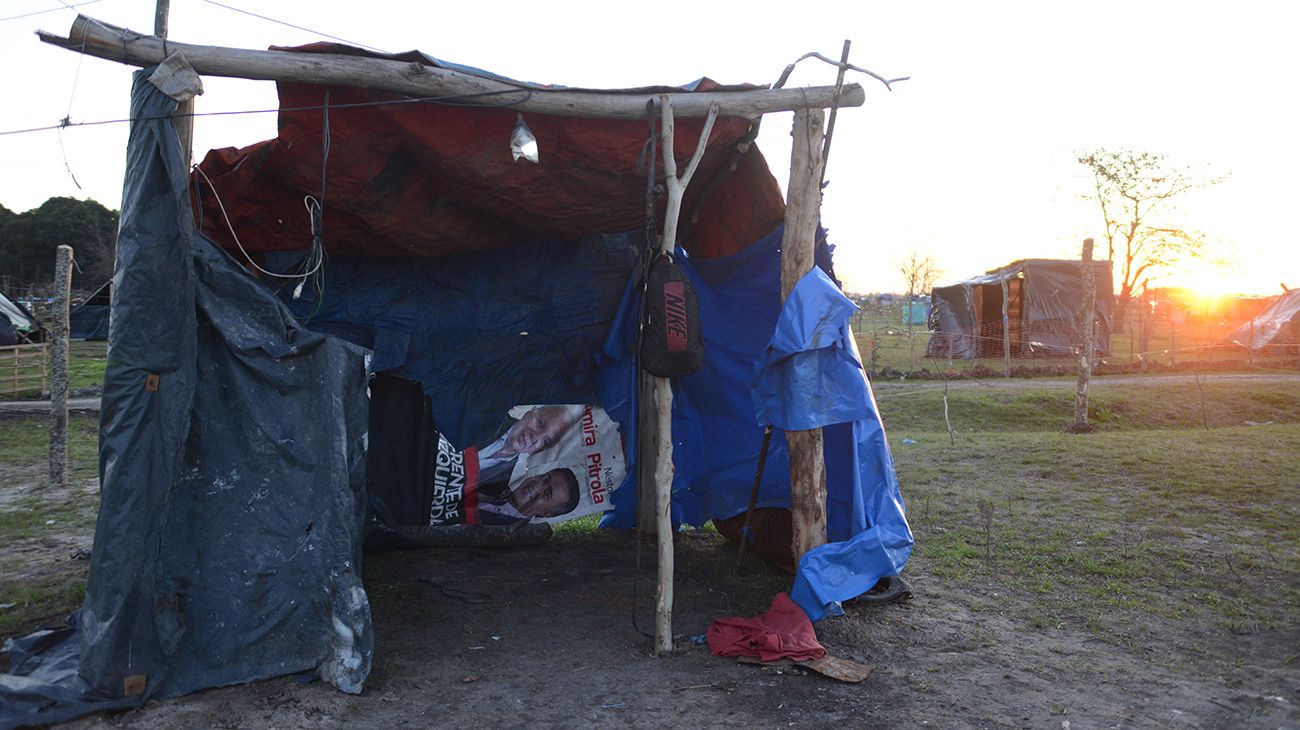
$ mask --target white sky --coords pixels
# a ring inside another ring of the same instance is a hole
[[[1080,200],[1091,180],[1074,159],[1077,150],[1108,145],[1162,153],[1230,179],[1183,202],[1170,224],[1206,231],[1217,255],[1233,261],[1227,270],[1170,272],[1160,283],[1226,291],[1277,293],[1279,280],[1300,287],[1300,236],[1291,216],[1300,195],[1300,94],[1295,93],[1300,64],[1300,4],[1285,2],[975,2],[723,3],[666,1],[643,3],[351,2],[222,0],[222,2],[389,51],[418,50],[532,82],[603,87],[686,82],[704,74],[724,82],[770,83],[791,60],[812,49],[836,57],[844,38],[853,40],[852,61],[889,77],[911,75],[891,93],[866,77],[867,105],[842,111],[835,132],[823,216],[837,250],[837,271],[851,291],[901,290],[898,261],[914,248],[939,259],[947,279],[968,276],[1022,257],[1074,257],[1084,236],[1101,237],[1095,205]],[[40,44],[32,33],[39,28],[66,35],[75,12],[62,10],[0,23],[1,92],[0,131],[53,124],[66,115],[79,122],[127,115],[130,68]],[[0,204],[20,212],[54,195],[89,197],[118,208],[127,130],[124,124],[0,137]],[[321,37],[236,13],[200,0],[173,0],[170,36],[177,41],[254,48],[310,42]],[[275,135],[275,114],[196,119],[196,159],[212,147],[243,146]],[[198,112],[276,107],[273,83],[208,78]],[[155,0],[97,0],[80,11],[110,23],[150,32]],[[788,166],[789,113],[767,117],[759,143],[783,187]],[[0,0],[0,19],[60,6],[60,0]],[[806,60],[790,85],[834,83],[834,68]]]

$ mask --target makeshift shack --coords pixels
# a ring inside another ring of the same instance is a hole
[[[929,325],[931,334],[926,353],[927,357],[950,359],[1002,358],[1008,350],[1011,357],[1047,355],[1069,355],[1077,352],[1079,339],[1078,322],[1082,296],[1081,263],[1076,260],[1025,259],[959,282],[933,287]],[[1099,353],[1109,352],[1113,302],[1111,265],[1109,261],[1094,261],[1096,288],[1094,315],[1094,350]]]
[[[7,346],[25,343],[43,342],[45,338],[45,331],[40,322],[32,313],[19,303],[0,292],[0,346]]]
[[[449,513],[547,519],[580,509],[603,512],[605,526],[628,527],[638,522],[638,499],[654,498],[660,557],[659,645],[671,605],[673,528],[745,513],[748,504],[800,513],[818,504],[792,495],[795,481],[824,478],[822,538],[802,556],[791,594],[814,621],[903,568],[912,544],[885,435],[847,323],[855,308],[833,282],[830,247],[816,229],[816,205],[791,218],[752,136],[763,111],[796,109],[796,125],[813,118],[806,106],[860,103],[861,88],[790,90],[722,86],[705,79],[685,86],[582,93],[607,105],[600,113],[573,111],[568,91],[515,82],[420,55],[380,56],[333,44],[250,55],[270,69],[280,57],[317,71],[337,62],[353,71],[314,82],[280,80],[280,134],[250,148],[212,150],[192,174],[171,117],[203,73],[230,67],[205,61],[211,51],[78,20],[70,39],[44,38],[76,50],[149,66],[135,75],[101,421],[101,504],[84,607],[69,626],[14,642],[10,676],[0,676],[0,719],[46,722],[236,682],[307,671],[347,692],[361,691],[373,654],[368,598],[360,578],[364,532],[374,521],[441,525]],[[652,382],[652,408],[639,362],[647,272],[668,265],[661,245],[682,268],[674,287],[694,287],[704,364],[690,374]],[[616,451],[584,450],[578,505],[540,514],[488,494],[486,472],[509,466],[509,484],[544,454],[544,476],[567,469],[541,407],[593,447],[613,434]],[[807,266],[790,278],[791,227],[806,227]],[[410,79],[445,78],[458,90],[402,95]],[[775,430],[764,473],[753,493],[765,425]],[[357,81],[371,67],[396,70],[380,88]],[[805,471],[799,443],[813,433],[818,446]],[[819,165],[799,181],[817,200]],[[536,163],[516,157],[526,138],[536,141]],[[643,463],[654,463],[653,481],[637,477]],[[680,179],[673,158],[692,159]],[[791,190],[791,210],[806,203]]]
[[[1300,289],[1289,289],[1263,311],[1240,326],[1226,339],[1230,343],[1257,352],[1271,352],[1284,353],[1300,344]]]

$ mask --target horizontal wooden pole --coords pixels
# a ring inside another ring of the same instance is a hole
[[[644,120],[647,101],[659,94],[533,88],[413,62],[335,54],[253,50],[179,43],[119,28],[85,16],[77,16],[66,38],[40,30],[37,34],[41,41],[85,54],[137,66],[155,65],[172,53],[180,52],[200,75],[366,88],[414,97],[458,96],[457,105],[507,106],[518,111],[573,117]],[[753,119],[765,113],[831,107],[835,100],[835,87],[817,87],[674,93],[674,110],[677,117],[706,117],[712,104],[718,104],[720,115]],[[842,107],[862,106],[866,96],[859,84],[846,84],[837,104]]]

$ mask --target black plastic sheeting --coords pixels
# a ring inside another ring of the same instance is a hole
[[[96,340],[103,341],[108,339],[111,299],[111,281],[105,283],[82,304],[71,311],[69,320],[70,340]]]
[[[101,502],[84,608],[66,628],[8,643],[12,675],[0,675],[0,728],[51,722],[205,688],[309,670],[343,690],[357,693],[369,671],[373,641],[368,602],[360,580],[365,478],[367,352],[357,346],[301,328],[286,308],[209,241],[193,233],[183,159],[174,129],[166,118],[177,105],[148,82],[148,69],[135,75],[127,160],[100,433]],[[125,691],[142,680],[143,694]]]

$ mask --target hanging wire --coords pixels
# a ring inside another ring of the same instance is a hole
[[[483,108],[509,108],[528,101],[533,96],[533,89],[519,88],[440,96],[416,97],[405,97],[396,99],[332,104],[330,108],[335,110],[421,103],[435,103],[453,106],[469,106]],[[309,111],[324,110],[324,105],[308,105],[310,106],[241,110],[234,110],[151,115],[84,122],[73,122],[65,119],[56,124],[38,127],[4,131],[0,131],[0,136],[4,136],[69,128],[179,118],[186,118]],[[460,101],[506,94],[523,94],[524,98],[495,104],[456,104]]]
[[[316,35],[368,50],[387,55],[393,55],[387,51],[346,39],[266,16],[219,2],[215,0],[202,0],[208,4],[277,24]]]
[[[71,9],[100,2],[103,0],[86,0],[82,2],[70,4],[65,2],[61,2],[61,7],[50,8],[43,10],[35,11],[8,17],[0,18],[0,22],[5,22],[33,16],[40,15],[67,9]]]
[[[313,252],[304,263],[304,267],[314,259],[315,263],[307,272],[284,274],[270,271],[257,264],[244,247],[237,234],[229,217],[219,193],[210,178],[199,166],[195,165],[193,169],[199,173],[207,183],[213,194],[234,242],[249,264],[264,275],[281,279],[305,279],[318,271],[323,263],[323,257]]]

